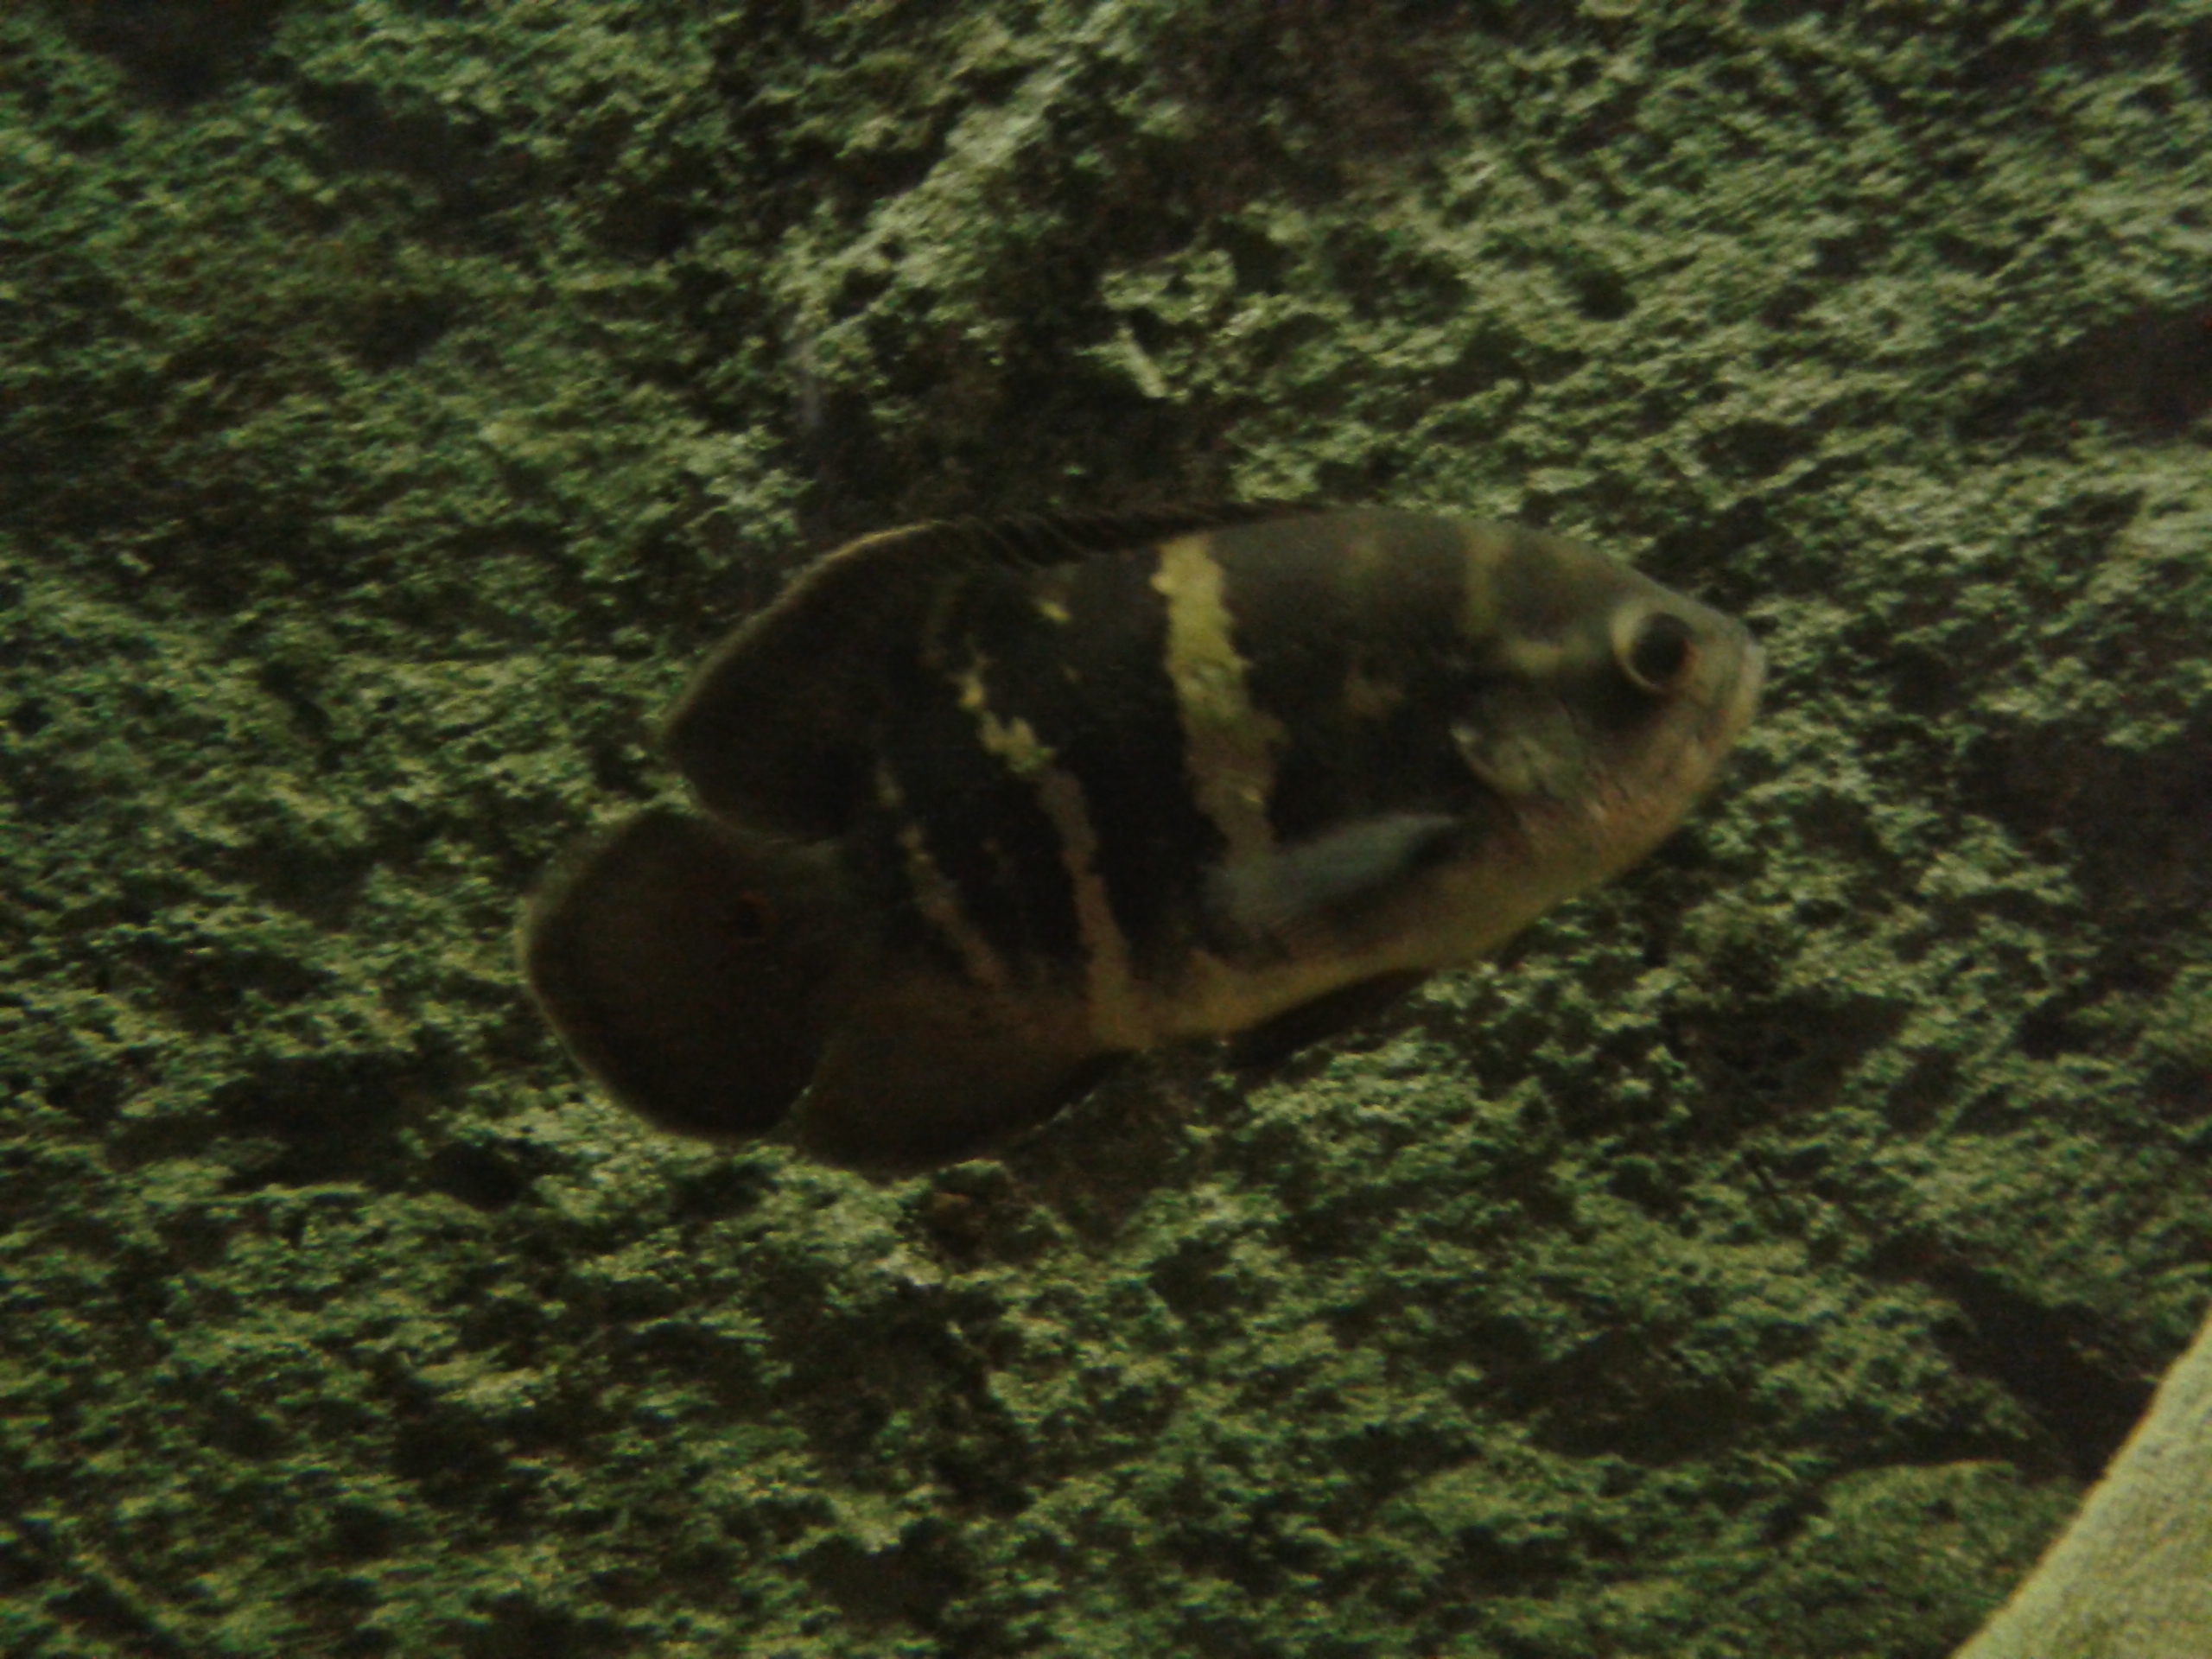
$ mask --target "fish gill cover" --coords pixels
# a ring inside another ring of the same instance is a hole
[[[0,10],[0,1648],[42,1659],[111,1654],[1475,1656],[1933,1655],[1965,1637],[2064,1518],[2204,1306],[2212,1146],[2212,7],[2108,3],[1286,4],[46,3]],[[1514,950],[1248,1085],[1192,1053],[1137,1070],[1004,1157],[897,1183],[658,1137],[580,1081],[531,1013],[509,959],[516,906],[574,827],[667,783],[645,738],[694,663],[822,547],[912,519],[1260,497],[1331,498],[1535,523],[1616,553],[1758,629],[1769,690],[1719,795],[1637,873],[1538,923]]]

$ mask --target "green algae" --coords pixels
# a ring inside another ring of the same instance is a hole
[[[1783,7],[1189,5],[143,7],[18,7],[0,20],[0,1643],[12,1654],[648,1654],[1929,1655],[1961,1640],[2063,1519],[2205,1303],[2212,892],[2212,10],[2199,3]],[[1224,491],[1305,493],[1523,516],[1584,535],[1758,620],[1774,683],[1723,797],[1645,868],[1346,1042],[1248,1081],[1177,1055],[1116,1080],[1009,1157],[895,1185],[659,1141],[591,1096],[521,1001],[507,942],[520,894],[576,827],[664,786],[642,737],[701,648],[822,541],[926,512],[1127,504]]]

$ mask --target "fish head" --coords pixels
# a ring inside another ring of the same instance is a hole
[[[1638,861],[1671,832],[1712,783],[1755,710],[1764,673],[1764,652],[1740,621],[1563,538],[1516,527],[1469,527],[1470,578],[1463,626],[1471,648],[1471,670],[1452,720],[1452,738],[1461,760],[1492,795],[1526,867],[1541,872],[1543,887],[1564,893],[1597,884]]]

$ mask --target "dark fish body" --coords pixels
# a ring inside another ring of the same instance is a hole
[[[1675,826],[1751,714],[1762,659],[1742,626],[1600,556],[1538,531],[1396,512],[1238,507],[1112,518],[926,524],[864,539],[824,557],[712,656],[670,716],[662,740],[704,810],[651,810],[593,845],[552,880],[524,921],[524,960],[537,999],[576,1055],[616,1096],[670,1129],[727,1138],[782,1130],[834,1161],[904,1167],[954,1157],[1047,1115],[1105,1058],[1179,1039],[1301,1027],[1366,988],[1386,989],[1490,953],[1545,908],[1630,864]]]

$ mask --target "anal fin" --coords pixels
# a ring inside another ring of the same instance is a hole
[[[791,1122],[793,1137],[803,1149],[836,1163],[888,1173],[902,1173],[959,1160],[1046,1119],[1103,1075],[1119,1056],[1096,1043],[1081,999],[1062,993],[986,992],[931,973],[890,982],[855,1007],[830,1039],[811,1089]]]
[[[1236,1070],[1266,1069],[1279,1065],[1299,1049],[1357,1027],[1392,1005],[1430,977],[1424,970],[1408,970],[1376,975],[1314,997],[1230,1038],[1226,1059]]]

